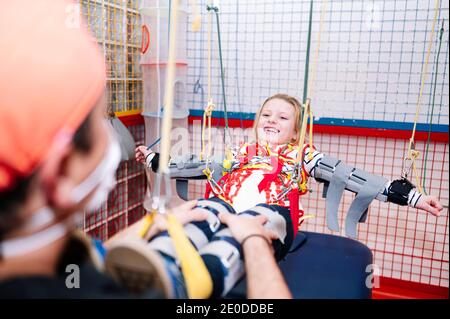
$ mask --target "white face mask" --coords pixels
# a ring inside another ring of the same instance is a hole
[[[43,207],[32,215],[24,227],[27,232],[31,232],[36,229],[44,228],[43,229],[28,236],[14,238],[0,242],[0,257],[5,258],[23,255],[42,248],[61,238],[73,229],[83,219],[83,213],[76,213],[61,222],[45,228],[44,227],[53,223],[56,218],[53,210],[48,207]],[[95,191],[86,206],[86,210],[92,210],[98,208],[106,201],[108,194],[115,185],[115,173],[121,158],[120,147],[115,137],[110,132],[110,143],[101,162],[88,177],[73,190],[71,197],[75,204],[81,202],[93,191]]]
[[[80,214],[74,214],[65,220],[27,236],[13,238],[0,242],[0,258],[8,258],[23,255],[40,249],[52,243],[66,235],[76,225],[80,218]],[[56,218],[53,210],[48,207],[43,207],[35,212],[25,226],[26,230],[31,231],[37,228],[41,228],[50,225]]]
[[[119,144],[115,137],[111,136],[111,141],[101,162],[89,176],[72,191],[71,197],[74,203],[78,203],[84,199],[94,190],[94,193],[86,206],[86,211],[91,211],[100,207],[107,199],[109,193],[114,187],[116,183],[115,173],[120,163],[121,157],[121,152]],[[109,134],[113,136],[113,133]]]

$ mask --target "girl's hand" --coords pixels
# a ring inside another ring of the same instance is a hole
[[[150,149],[147,149],[147,147],[143,145],[139,146],[135,149],[135,157],[136,161],[145,165],[146,157],[150,154],[154,152]]]
[[[443,207],[440,203],[437,197],[428,195],[422,195],[419,200],[415,207],[419,209],[421,209],[430,213],[434,215],[435,216],[439,216],[440,212],[442,211]]]

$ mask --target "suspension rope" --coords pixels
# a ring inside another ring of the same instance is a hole
[[[432,23],[427,51],[424,65],[422,71],[421,80],[421,84],[419,94],[417,101],[416,110],[413,128],[412,132],[411,137],[408,144],[408,151],[405,157],[403,162],[402,175],[403,178],[407,178],[412,168],[416,183],[417,187],[420,193],[424,193],[423,192],[417,173],[417,170],[415,160],[420,154],[417,150],[414,149],[415,140],[414,140],[420,109],[423,92],[424,89],[428,71],[429,59],[433,42],[435,28],[438,16],[440,0],[436,0],[435,3],[434,17]],[[406,165],[408,161],[410,161],[410,165]]]
[[[308,96],[308,86],[309,66],[309,58],[310,54],[311,36],[312,24],[313,4],[313,0],[310,1],[309,21],[308,28],[307,45],[305,63],[304,83],[303,98],[302,104],[306,104]],[[300,124],[302,125],[305,123],[303,122]]]
[[[224,74],[223,59],[222,55],[221,36],[220,27],[219,14],[219,10],[217,6],[208,6],[208,10],[213,10],[215,13],[216,17],[216,21],[218,40],[219,58],[220,62],[221,80],[222,94],[224,106],[224,114],[225,128],[224,141],[226,136],[230,137],[229,136],[229,128],[228,124],[227,105],[226,100],[225,85]]]
[[[431,137],[432,124],[434,112],[437,81],[438,70],[439,64],[439,59],[441,48],[442,41],[444,30],[444,21],[443,19],[442,23],[439,36],[439,43],[437,55],[435,62],[435,73],[434,80],[432,84],[433,90],[431,109],[431,110],[428,133],[424,161],[423,177],[422,182],[423,191],[426,195],[425,185],[426,177],[426,171],[428,156],[429,148]]]
[[[305,72],[303,96],[302,115],[301,123],[299,123],[300,131],[300,137],[298,143],[297,165],[303,162],[303,147],[306,137],[306,128],[309,120],[309,139],[308,143],[309,147],[308,157],[311,161],[313,155],[312,151],[313,147],[313,114],[311,104],[311,99],[317,72],[317,66],[321,40],[321,35],[323,31],[324,19],[328,0],[323,0],[321,8],[320,23],[319,30],[317,34],[317,42],[312,62],[311,72],[311,76],[309,79],[309,65],[310,57],[311,35],[312,27],[313,5],[313,1],[310,2],[309,22],[305,66]]]
[[[212,112],[215,106],[212,99],[211,88],[212,90],[211,71],[211,60],[212,52],[211,54],[212,40],[212,12],[208,10],[208,45],[208,54],[207,58],[208,62],[208,76],[207,74],[208,86],[207,90],[208,94],[208,102],[207,106],[204,111],[203,118],[201,137],[202,144],[202,148],[199,157],[201,161],[205,160],[208,168],[208,162],[210,158],[211,152],[211,122]],[[206,130],[208,130],[208,151],[205,156],[206,148]]]
[[[203,117],[202,132],[202,149],[200,155],[200,160],[205,160],[207,163],[209,160],[211,155],[212,149],[211,141],[212,137],[212,112],[214,109],[214,105],[210,99],[207,106],[204,111]],[[208,150],[206,155],[205,157],[206,143],[206,139],[205,137],[206,133],[206,129],[208,132]]]
[[[319,30],[317,36],[317,42],[313,58],[311,70],[311,75],[307,88],[307,97],[311,98],[313,94],[313,90],[317,73],[317,67],[319,52],[320,52],[321,36],[323,30],[324,20],[326,10],[328,2],[328,0],[323,0],[321,10],[320,21]]]
[[[223,61],[221,41],[220,23],[219,16],[219,8],[211,3],[207,5],[208,17],[208,104],[204,112],[202,130],[202,149],[200,153],[200,159],[206,161],[206,167],[203,171],[207,177],[209,183],[215,182],[212,179],[212,173],[209,167],[210,159],[212,150],[211,125],[212,112],[215,107],[212,98],[211,90],[212,86],[211,79],[211,60],[212,52],[211,54],[212,38],[212,14],[215,13],[218,38],[218,46],[220,66],[221,76],[221,84],[224,107],[224,122],[225,120],[224,136],[225,150],[226,154],[230,154],[230,148],[231,136],[229,130],[227,107],[226,101],[225,84]],[[208,151],[205,157],[206,147],[206,130],[208,130]]]
[[[208,101],[212,99],[211,90],[212,85],[211,84],[211,58],[212,34],[212,12],[208,11],[208,39],[207,37],[208,45]]]

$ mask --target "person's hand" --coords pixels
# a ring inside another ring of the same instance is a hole
[[[178,221],[183,225],[195,221],[202,221],[207,219],[208,215],[206,212],[200,209],[193,208],[197,205],[197,200],[192,200],[171,209],[169,213],[175,216]],[[167,221],[164,215],[156,214],[153,223],[152,228],[154,228],[154,232],[157,233],[167,230]]]
[[[184,225],[185,224],[194,221],[199,221],[206,220],[208,214],[204,211],[194,208],[198,201],[194,200],[193,201],[189,201],[172,209],[172,214],[174,214],[179,222]],[[145,217],[134,223],[125,229],[120,231],[106,241],[104,243],[105,248],[109,249],[115,242],[130,238],[135,239],[142,230],[145,224]],[[154,236],[167,229],[167,225],[165,216],[161,214],[156,214],[152,224],[144,238],[148,240]]]
[[[439,216],[441,211],[443,210],[443,207],[437,198],[437,197],[429,195],[422,195],[419,200],[415,207],[419,209],[421,209],[434,215],[435,216]]]
[[[228,213],[220,213],[218,217],[219,217],[220,221],[228,226],[234,238],[240,243],[248,236],[256,234],[261,235],[266,238],[268,242],[270,242],[278,238],[277,234],[273,231],[265,228],[263,226],[268,220],[266,216],[260,215],[256,216],[242,215],[241,216]]]
[[[144,145],[139,145],[135,150],[135,158],[137,162],[144,164],[146,163],[146,157],[153,152],[151,149],[146,149],[148,148]]]

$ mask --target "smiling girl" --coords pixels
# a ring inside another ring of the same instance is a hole
[[[224,296],[244,274],[242,247],[246,239],[234,239],[230,230],[218,219],[219,214],[236,214],[249,217],[262,215],[267,221],[265,227],[273,232],[274,239],[271,243],[277,260],[283,258],[289,250],[304,216],[299,197],[307,193],[306,184],[309,176],[332,184],[339,174],[327,175],[325,169],[333,159],[306,145],[300,150],[304,153],[301,165],[297,165],[298,145],[300,133],[301,105],[295,98],[284,94],[277,94],[266,99],[256,115],[254,126],[256,142],[243,144],[233,155],[232,159],[214,188],[208,183],[205,198],[197,202],[197,208],[205,212],[208,216],[207,220],[194,222],[185,226],[185,233],[198,250],[213,280],[213,297]],[[369,197],[366,192],[371,190],[373,198],[422,209],[437,216],[443,207],[434,196],[427,196],[415,191],[414,186],[405,179],[392,182],[386,179],[355,169],[337,161],[331,168],[331,173],[347,172],[346,178],[340,180],[345,188],[358,194],[366,194],[363,200]],[[172,242],[166,231],[155,237],[149,242],[149,246],[160,253],[168,264],[177,264]],[[142,147],[137,149],[136,159],[150,166],[153,159],[149,159],[151,152]],[[355,184],[351,176],[358,178],[364,175],[365,183]],[[181,272],[174,273],[176,267],[172,267],[171,277],[176,276],[182,283]]]

